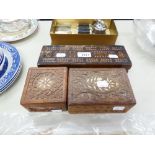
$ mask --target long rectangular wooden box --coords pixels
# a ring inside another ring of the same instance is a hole
[[[95,67],[120,68],[126,68],[126,70],[130,69],[132,65],[131,61],[124,47],[125,46],[112,45],[108,46],[86,45],[54,45],[52,46],[43,46],[38,62],[38,66],[41,67],[65,66],[68,67]]]
[[[65,111],[66,109],[66,105],[67,85],[67,76],[68,72],[67,68],[63,67],[57,68],[39,68],[33,67],[35,68],[30,68],[28,72],[24,88],[21,100],[21,105],[22,105],[30,111],[43,111],[60,110]]]
[[[132,107],[136,104],[136,101],[125,69],[119,68],[71,68],[70,70],[69,68],[68,91],[68,109],[69,113],[119,113],[126,112]]]

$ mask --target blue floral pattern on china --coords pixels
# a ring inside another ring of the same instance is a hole
[[[3,51],[0,51],[0,66],[2,63],[4,58],[4,54]]]
[[[23,66],[20,66],[18,71],[13,79],[11,80],[10,81],[5,87],[2,88],[4,89],[0,89],[0,94],[4,92],[10,87],[12,86],[12,85],[18,77],[21,71],[22,67]]]
[[[12,62],[11,66],[7,72],[1,77],[0,82],[0,89],[4,89],[2,88],[5,87],[16,74],[19,68],[20,64],[20,56],[16,48],[9,44],[8,43],[0,42],[0,47],[7,50],[10,55],[12,58]]]
[[[4,64],[2,70],[0,70],[0,78],[3,76],[7,69],[8,65],[8,61],[6,57],[4,59]]]

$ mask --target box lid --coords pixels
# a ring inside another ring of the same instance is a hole
[[[125,69],[119,68],[71,68],[69,71],[69,77],[68,98],[68,106],[73,106],[80,105],[84,106],[85,105],[115,105],[133,105],[136,103],[132,89]]]
[[[24,88],[21,100],[21,104],[26,107],[28,108],[32,108],[40,110],[38,111],[48,108],[52,110],[56,109],[63,109],[64,111],[66,104],[67,84],[67,68],[63,67],[57,68],[39,68],[33,67],[35,68],[30,68],[28,72]]]
[[[130,59],[124,47],[125,46],[113,45],[106,46],[92,45],[53,45],[51,46],[43,46],[38,62],[38,66],[58,66],[77,67],[117,67],[126,68],[127,70],[131,68],[132,64]]]

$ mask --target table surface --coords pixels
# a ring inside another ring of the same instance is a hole
[[[134,26],[132,20],[119,20],[115,21],[119,34],[116,44],[119,45],[124,45],[132,61],[133,65],[131,69],[129,70],[128,74],[135,96],[137,103],[127,114],[132,114],[155,113],[155,86],[154,88],[155,80],[155,57],[154,59],[146,54],[140,48],[137,44],[135,39]],[[13,86],[0,96],[0,113],[4,112],[11,113],[25,114],[30,113],[20,105],[20,100],[22,93],[27,73],[29,67],[33,67],[37,66],[37,62],[40,54],[41,49],[43,45],[50,45],[51,41],[49,33],[50,29],[51,21],[39,21],[39,28],[37,32],[27,38],[17,42],[12,43],[19,51],[21,56],[23,67],[22,72],[18,80],[14,84]],[[100,114],[103,115],[105,114]]]

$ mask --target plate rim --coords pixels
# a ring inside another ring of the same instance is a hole
[[[22,40],[22,39],[27,38],[28,36],[32,35],[37,29],[39,24],[38,24],[38,20],[37,19],[30,19],[31,20],[31,29],[28,29],[29,33],[26,34],[27,34],[22,36],[22,37],[16,37],[19,36],[19,34],[18,35],[15,35],[15,38],[14,39],[0,39],[0,42],[15,42],[16,41]],[[33,22],[34,24],[32,24]],[[33,25],[33,28],[32,25]],[[21,35],[22,33],[20,34]],[[32,30],[31,29],[32,29]],[[31,31],[30,31],[31,30]]]
[[[21,64],[18,70],[18,71],[15,76],[11,79],[7,85],[0,89],[0,94],[2,94],[4,92],[13,85],[19,76],[22,70],[22,64]]]
[[[13,61],[12,63],[9,71],[4,73],[4,74],[0,79],[0,89],[1,89],[6,85],[8,84],[11,79],[8,78],[9,74],[13,74],[12,75],[13,78],[14,76],[17,72],[21,64],[21,61],[19,53],[17,49],[13,46],[7,43],[1,42],[0,41],[0,46],[4,46],[8,51],[11,55],[12,59],[13,57]],[[17,64],[14,68],[14,64],[17,63]],[[10,50],[7,49],[10,48]],[[12,53],[13,51],[13,55]],[[15,59],[15,63],[14,61]]]

